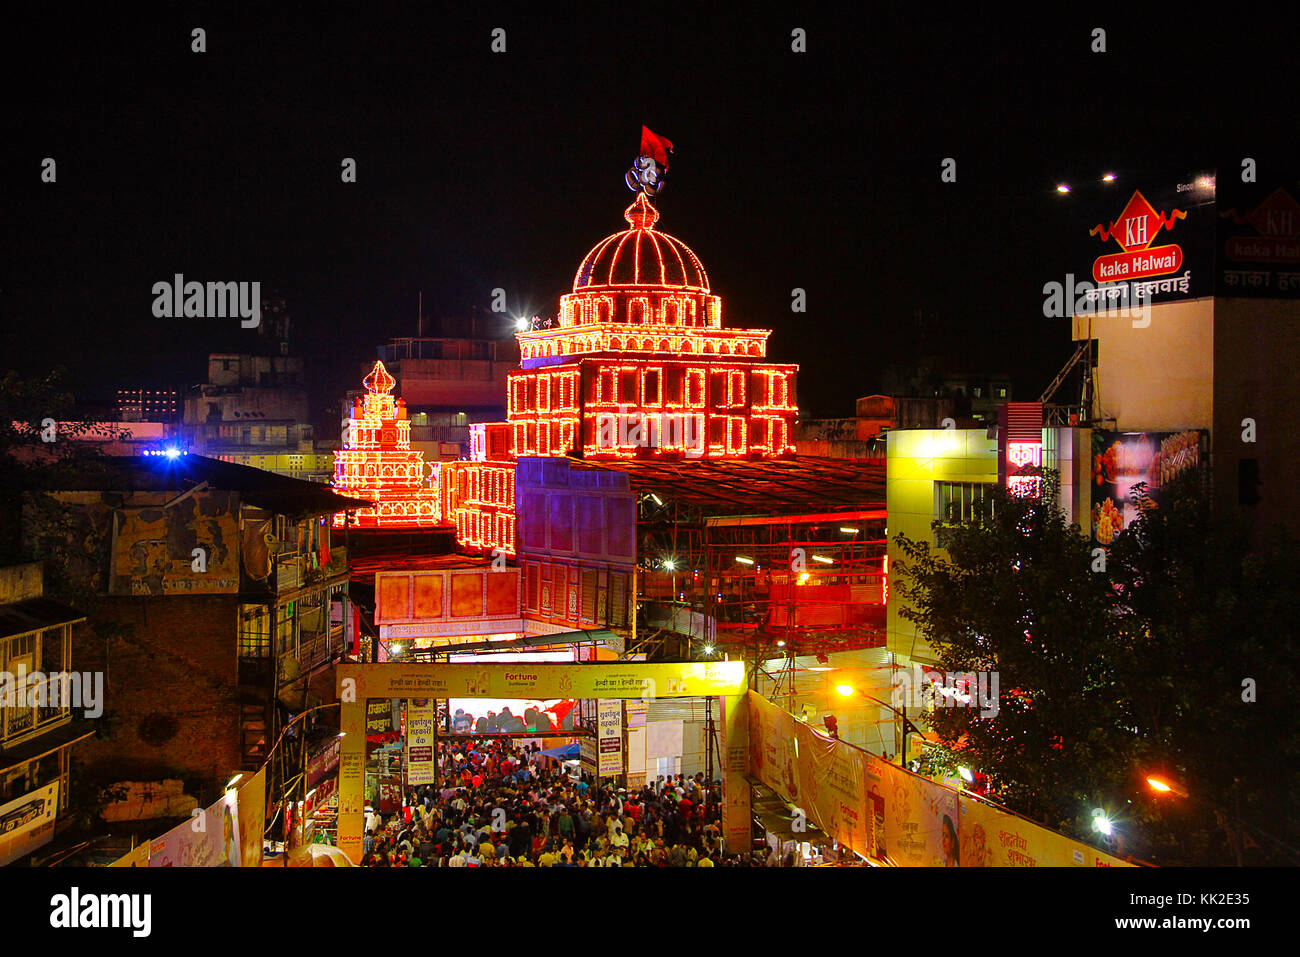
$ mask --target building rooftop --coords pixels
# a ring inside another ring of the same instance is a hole
[[[165,456],[111,456],[104,459],[101,467],[89,467],[73,475],[47,481],[43,487],[53,491],[184,491],[201,484],[212,490],[238,492],[245,503],[283,515],[325,514],[372,505],[366,500],[343,496],[323,484],[296,479],[264,470],[194,454],[184,453],[172,458]]]
[[[759,460],[715,460],[693,459],[674,461],[638,460],[584,460],[570,457],[571,468],[616,471],[627,474],[632,491],[656,494],[693,505],[713,514],[799,514],[814,510],[859,509],[872,506],[885,507],[885,460],[866,461],[799,456],[785,459]]]

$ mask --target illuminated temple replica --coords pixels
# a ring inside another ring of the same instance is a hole
[[[515,458],[571,456],[582,460],[753,460],[792,456],[796,407],[794,365],[766,362],[768,330],[723,328],[722,298],[712,293],[703,263],[686,244],[656,228],[659,213],[643,191],[623,213],[629,227],[600,241],[581,262],[570,293],[561,297],[557,326],[518,333],[522,369],[510,374],[506,424],[475,426],[473,463],[445,463],[443,470],[443,516],[456,523],[460,544],[515,553]]]
[[[628,227],[598,242],[582,260],[554,321],[517,333],[521,366],[507,375],[506,421],[471,424],[469,458],[435,463],[427,483],[420,478],[423,465],[409,449],[409,428],[401,402],[390,397],[392,377],[377,363],[354,415],[354,437],[340,457],[335,485],[346,494],[378,502],[374,512],[360,514],[361,530],[433,525],[454,532],[456,559],[418,547],[427,564],[376,571],[376,623],[385,639],[412,640],[416,649],[479,634],[500,636],[595,635],[609,654],[651,653],[644,641],[664,643],[662,654],[699,654],[686,645],[752,639],[756,628],[789,648],[884,647],[884,461],[796,456],[796,365],[771,363],[766,352],[770,330],[724,327],[722,298],[713,293],[705,268],[689,246],[656,228],[660,215],[642,190],[623,214]],[[638,639],[638,613],[650,638]]]
[[[343,447],[335,456],[335,473],[332,485],[342,494],[370,501],[375,504],[352,512],[351,527],[363,529],[403,529],[435,527],[440,520],[436,482],[428,484],[423,453],[410,447],[410,426],[404,401],[391,395],[396,381],[381,361],[376,361],[374,368],[363,381],[368,393],[356,398],[343,435]],[[335,526],[344,525],[345,513],[335,515]]]

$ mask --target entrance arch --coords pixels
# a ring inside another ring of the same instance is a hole
[[[336,669],[342,738],[339,768],[338,846],[356,865],[361,862],[364,825],[364,782],[366,749],[365,706],[367,698],[502,698],[539,699],[570,698],[642,700],[689,697],[720,697],[721,705],[723,806],[722,827],[728,853],[748,852],[751,836],[751,816],[748,780],[748,740],[745,667],[742,661],[665,663],[614,662],[606,663],[416,663],[340,664]]]

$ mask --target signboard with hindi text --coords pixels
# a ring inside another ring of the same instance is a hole
[[[597,711],[598,743],[598,775],[603,778],[620,775],[624,772],[623,759],[623,702],[619,699],[601,699],[598,703]]]
[[[407,761],[407,786],[418,786],[434,783],[434,763],[435,707],[433,701],[426,699],[415,699],[408,704],[406,735]]]

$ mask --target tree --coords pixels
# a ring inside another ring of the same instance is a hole
[[[107,536],[90,527],[87,513],[58,501],[44,490],[79,487],[79,479],[113,468],[97,442],[82,441],[92,436],[113,437],[113,428],[87,420],[77,415],[73,396],[64,389],[62,373],[58,369],[43,378],[25,378],[12,371],[0,378],[0,566],[40,560],[45,564],[45,592],[88,612],[100,590],[96,579],[107,567]]]
[[[1142,797],[1135,802],[1171,857],[1205,863],[1300,863],[1300,738],[1291,702],[1300,652],[1300,571],[1295,539],[1281,531],[1253,540],[1232,513],[1214,514],[1201,479],[1192,472],[1160,489],[1158,496],[1141,491],[1139,517],[1114,541],[1109,568],[1125,610],[1139,627],[1118,681],[1140,740],[1137,787]],[[1144,784],[1152,772],[1174,778],[1187,797],[1159,795]]]
[[[943,745],[927,755],[926,770],[951,772],[963,764],[988,775],[993,796],[1011,808],[1091,842],[1091,809],[1102,806],[1119,824],[1127,853],[1162,863],[1296,863],[1300,740],[1287,696],[1296,683],[1300,576],[1294,542],[1281,534],[1259,543],[1210,509],[1209,498],[1194,474],[1166,485],[1157,496],[1142,496],[1139,517],[1115,539],[1102,566],[1090,540],[1061,517],[1055,477],[1048,474],[1042,499],[1013,498],[996,490],[970,522],[936,525],[945,550],[898,537],[905,558],[895,565],[898,592],[912,605],[901,614],[916,623],[945,671],[998,671],[1002,701],[995,717],[967,708],[936,708],[930,724]],[[1189,797],[1159,796],[1145,782],[1149,774],[1172,779]],[[1256,680],[1259,700],[1249,701],[1244,679]]]
[[[1041,499],[1012,497],[994,488],[969,522],[935,523],[944,550],[898,535],[903,557],[894,568],[899,591],[911,607],[902,611],[934,649],[940,666],[946,672],[997,672],[1000,698],[996,715],[984,717],[973,707],[939,707],[930,714],[931,728],[946,746],[928,755],[926,770],[952,772],[961,764],[988,775],[991,794],[1003,803],[1050,826],[1078,833],[1085,831],[1101,787],[1124,778],[1129,769],[1132,736],[1122,730],[1125,710],[1114,689],[1127,620],[1117,613],[1117,596],[1106,577],[1092,572],[1092,549],[1077,527],[1066,525],[1058,505],[1058,480],[1048,472]]]

